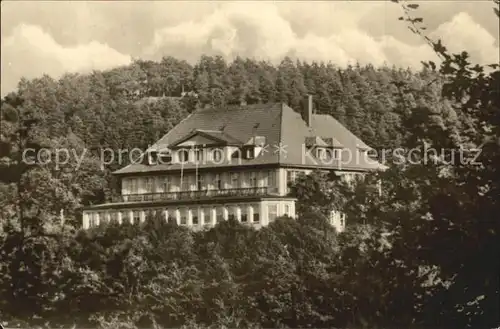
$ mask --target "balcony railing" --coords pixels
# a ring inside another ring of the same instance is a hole
[[[174,192],[154,193],[132,194],[124,195],[113,197],[113,202],[134,202],[157,201],[186,200],[207,199],[223,197],[238,197],[253,196],[276,195],[276,189],[265,187],[254,187],[252,188],[222,189],[201,190]]]

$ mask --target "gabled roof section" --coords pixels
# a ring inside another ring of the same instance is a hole
[[[234,145],[240,145],[244,143],[240,140],[235,138],[229,134],[222,131],[201,130],[197,130],[197,131],[215,139],[217,139],[227,144]]]
[[[336,148],[342,148],[343,146],[338,140],[333,137],[321,137],[321,138],[328,146]]]
[[[244,144],[247,145],[252,145],[260,147],[266,145],[266,140],[265,136],[253,136]]]
[[[307,147],[320,146],[328,146],[320,137],[316,136],[312,137],[305,137],[305,144]]]
[[[328,147],[341,148],[344,146],[334,138],[332,137],[323,137],[315,136],[313,137],[305,137],[305,145],[308,147],[320,146],[321,147]]]
[[[153,147],[159,148],[163,148],[169,145],[173,141],[177,140],[187,135],[195,130],[207,133],[212,132],[220,132],[240,142],[246,141],[253,136],[264,136],[268,138],[278,138],[280,126],[279,122],[282,104],[280,103],[272,103],[270,104],[259,104],[243,106],[234,106],[218,108],[208,108],[197,110],[163,136]]]
[[[232,162],[217,164],[212,163],[162,164],[153,165],[141,164],[133,164],[114,172],[118,174],[133,174],[137,173],[170,171],[174,170],[202,168],[268,165],[327,169],[362,171],[385,168],[379,163],[366,157],[366,151],[371,148],[330,115],[319,114],[312,114],[311,126],[307,125],[299,113],[282,103],[271,103],[240,106],[201,109],[192,113],[172,129],[152,146],[149,150],[163,150],[186,140],[198,134],[227,145],[254,145],[264,141],[263,149],[259,156],[252,159],[237,159]],[[310,143],[341,149],[341,157],[342,161],[336,160],[328,164],[315,163],[313,157],[306,155]]]
[[[281,115],[284,104],[280,103],[271,103],[240,106],[234,106],[218,108],[207,108],[198,110],[192,113],[172,129],[153,145],[149,150],[166,150],[172,141],[178,141],[196,130],[211,134],[215,131],[220,131],[224,134],[215,134],[214,137],[238,140],[243,143],[256,136],[263,136],[267,145],[271,146],[268,152],[262,152],[260,156],[253,159],[246,159],[236,160],[232,163],[225,163],[215,166],[220,167],[233,167],[237,165],[257,165],[278,164],[278,155],[272,150],[272,145],[276,145],[280,142]],[[181,168],[181,164],[160,164],[152,166],[140,164],[133,164],[114,172],[116,174],[123,174],[177,170]],[[201,164],[197,165],[188,163],[182,166],[183,169],[214,167],[215,164]]]
[[[367,159],[361,150],[366,149],[371,149],[364,142],[353,134],[339,122],[330,115],[318,114],[313,114],[310,127],[307,126],[300,114],[289,107],[285,105],[282,115],[281,140],[286,147],[286,152],[282,152],[280,156],[280,164],[292,166],[322,166],[315,162],[307,155],[308,147],[306,142],[317,142],[318,136],[333,136],[331,141],[332,146],[337,145],[342,147],[341,161],[333,161],[325,167],[330,168],[335,167],[347,170],[364,170],[381,169],[381,164],[371,159]],[[320,138],[321,141],[328,144],[330,141],[324,141],[328,138]]]

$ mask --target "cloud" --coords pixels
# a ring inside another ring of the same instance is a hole
[[[434,39],[441,38],[445,46],[451,51],[456,53],[465,50],[469,52],[473,60],[484,64],[499,63],[500,59],[499,47],[496,44],[496,39],[483,27],[472,19],[469,14],[462,12],[454,16],[451,21],[444,23],[437,28],[431,35]]]
[[[73,4],[59,2],[27,4],[23,2],[2,2],[2,94],[14,88],[21,75],[30,78],[46,73],[56,77],[66,72],[85,72],[92,69],[105,69],[129,63],[131,58],[156,59],[169,55],[195,63],[202,54],[221,55],[230,60],[237,56],[266,59],[278,64],[286,55],[307,60],[328,61],[341,66],[356,62],[377,65],[386,64],[407,67],[420,68],[422,60],[435,60],[436,56],[421,38],[408,31],[405,23],[398,20],[402,8],[389,2],[360,1],[300,2],[237,1],[233,2],[91,2],[81,1]],[[468,50],[474,61],[482,63],[498,62],[498,40],[494,31],[498,31],[498,23],[491,11],[491,4],[482,2],[467,6],[462,2],[422,2],[418,12],[423,18],[431,37],[441,38],[452,51]]]
[[[238,56],[268,59],[278,63],[284,56],[292,54],[303,59],[331,61],[342,65],[357,60],[382,64],[386,59],[376,41],[366,33],[356,28],[354,21],[355,13],[340,9],[334,4],[325,3],[329,8],[324,7],[322,18],[307,29],[305,22],[313,22],[316,11],[308,11],[301,2],[297,6],[279,7],[271,2],[236,2],[223,5],[211,14],[197,21],[191,21],[174,26],[169,26],[156,31],[152,45],[146,50],[145,55],[158,58],[164,55],[178,56],[195,61],[202,53],[222,55],[228,59]],[[327,18],[331,19],[330,27],[326,24]],[[332,29],[337,32],[331,34]],[[324,3],[318,3],[319,7]],[[316,6],[316,10],[322,9]]]
[[[351,63],[382,65],[386,63],[406,67],[421,68],[421,61],[438,59],[428,45],[418,36],[405,32],[403,41],[399,38],[389,35],[373,36],[366,29],[359,26],[365,15],[370,15],[372,9],[377,9],[377,4],[361,10],[360,4],[332,3],[318,3],[312,10],[307,10],[306,4],[299,3],[295,6],[280,7],[272,3],[239,2],[227,3],[201,19],[159,29],[155,33],[153,42],[144,54],[155,59],[165,55],[178,56],[194,62],[201,54],[217,54],[229,59],[239,56],[270,60],[276,63],[288,54],[306,60],[329,61],[342,66]],[[435,38],[441,38],[450,45],[450,50],[457,51],[467,50],[479,63],[489,63],[498,59],[498,48],[495,44],[495,38],[484,28],[475,22],[468,13],[460,12],[449,21],[438,26],[431,36]],[[400,13],[396,10],[391,10],[386,17],[379,19],[400,24],[400,29],[406,30],[405,23],[397,20]],[[328,16],[331,21],[330,27],[326,24]]]
[[[95,41],[70,47],[65,47],[57,43],[52,37],[37,26],[22,24],[17,26],[7,38],[2,39],[1,46],[2,57],[1,59],[2,73],[1,77],[2,95],[14,89],[21,77],[32,78],[38,77],[44,74],[48,74],[54,77],[58,77],[66,72],[87,72],[94,69],[100,70],[127,64],[131,62],[130,56],[122,54],[106,45]]]

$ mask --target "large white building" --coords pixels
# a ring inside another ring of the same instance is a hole
[[[104,221],[133,222],[144,222],[149,214],[161,215],[168,221],[175,220],[178,224],[198,229],[210,227],[230,218],[257,227],[265,226],[280,216],[295,216],[295,199],[289,195],[288,183],[294,180],[298,173],[308,173],[316,169],[333,171],[345,179],[350,179],[353,175],[384,167],[367,155],[369,147],[332,117],[313,113],[311,96],[299,113],[282,103],[250,105],[225,108],[205,108],[194,112],[182,121],[145,152],[140,162],[131,164],[115,172],[121,183],[121,195],[110,203],[86,207],[83,212],[83,228],[90,228]],[[332,224],[342,231],[345,225],[345,217],[332,211],[331,218]]]

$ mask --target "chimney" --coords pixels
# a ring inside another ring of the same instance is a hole
[[[313,104],[313,100],[312,95],[308,95],[302,110],[301,115],[303,119],[306,123],[308,127],[311,127],[312,125]]]

